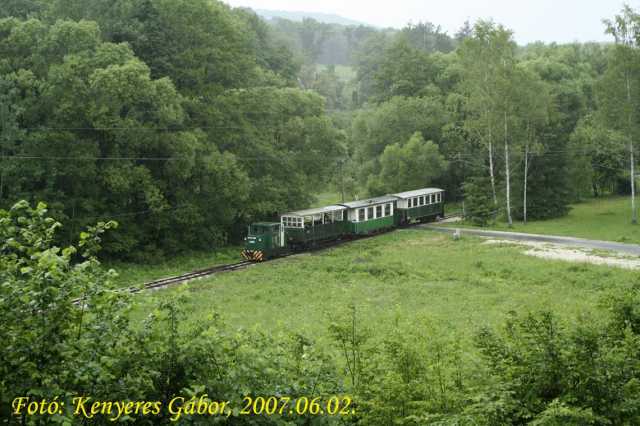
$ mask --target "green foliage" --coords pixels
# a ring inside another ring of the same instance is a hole
[[[3,4],[0,13],[0,19],[9,17],[26,18],[35,15],[37,16],[44,8],[41,0],[6,0]]]
[[[448,167],[448,163],[440,153],[437,145],[430,141],[426,142],[420,133],[416,132],[406,143],[389,145],[385,149],[379,160],[381,169],[379,175],[370,177],[368,183],[368,192],[372,194],[378,194],[400,192],[409,188],[421,188],[433,186],[433,182],[441,176]]]
[[[373,97],[379,101],[388,100],[395,96],[427,96],[438,90],[433,84],[438,70],[432,58],[427,54],[410,46],[407,40],[402,37],[387,47],[374,76]]]
[[[345,97],[345,83],[341,80],[337,74],[334,66],[329,66],[324,70],[320,71],[316,76],[312,85],[312,89],[324,97],[326,101],[326,108],[330,110],[344,109],[347,105],[347,100]]]
[[[464,208],[464,213],[465,219],[476,225],[482,226],[486,226],[494,222],[496,215],[496,207],[491,196],[491,189],[489,180],[485,176],[467,180],[463,186],[465,203]]]
[[[131,304],[127,293],[117,291],[113,283],[114,270],[104,271],[96,257],[103,232],[116,226],[115,222],[100,223],[81,233],[79,244],[62,249],[54,244],[56,232],[62,225],[49,217],[44,203],[32,208],[23,200],[8,211],[0,210],[0,313],[2,345],[0,349],[0,416],[8,418],[12,400],[19,395],[52,400],[56,397],[66,405],[63,414],[55,417],[57,421],[77,422],[79,418],[73,415],[73,396],[85,395],[101,401],[132,400],[161,401],[165,407],[159,415],[145,418],[132,416],[128,420],[143,424],[168,423],[167,404],[172,397],[208,394],[211,400],[231,400],[234,407],[242,407],[242,396],[284,395],[312,397],[342,394],[344,390],[327,355],[313,342],[301,336],[289,335],[272,336],[263,333],[231,330],[214,314],[210,314],[196,325],[186,326],[183,296],[158,304],[141,324],[131,320]],[[281,424],[285,421],[305,422],[312,419],[298,416],[294,419],[277,416],[266,416],[252,419],[259,424]],[[19,421],[34,425],[45,417],[23,417]],[[107,417],[97,416],[91,423],[109,424]],[[207,418],[192,418],[197,424],[206,424]],[[238,422],[244,421],[237,412],[232,414]],[[81,301],[74,305],[73,300],[79,297]]]
[[[412,98],[396,97],[376,107],[366,110],[358,114],[354,120],[351,135],[355,150],[354,158],[360,164],[359,179],[364,186],[371,175],[378,175],[381,170],[381,158],[387,147],[396,144],[402,147],[418,131],[424,139],[439,144],[441,140],[441,130],[447,118],[447,113],[439,98]],[[434,171],[433,176],[438,176],[440,171]]]
[[[488,398],[502,400],[503,411],[487,413],[488,418],[496,419],[499,423],[519,423],[527,421],[541,425],[572,424],[632,424],[640,421],[640,401],[637,397],[640,369],[637,358],[640,347],[640,337],[626,321],[621,321],[617,314],[606,328],[595,325],[588,318],[581,321],[573,329],[567,329],[549,311],[536,315],[528,315],[512,319],[508,322],[504,333],[500,336],[486,330],[478,334],[477,343],[501,387],[491,392]],[[637,297],[637,288],[631,295],[615,300],[611,308],[614,313],[624,311]]]
[[[122,328],[127,322],[123,315],[126,311],[126,303],[122,295],[112,292],[111,279],[114,272],[102,270],[95,256],[100,247],[101,233],[116,226],[115,222],[101,223],[81,234],[78,247],[69,246],[63,249],[54,245],[55,233],[62,225],[48,216],[46,206],[41,203],[32,209],[26,201],[15,204],[9,211],[0,210],[0,314],[2,323],[0,357],[2,407],[4,411],[14,396],[29,396],[51,400],[56,396],[66,400],[74,391],[95,389],[96,394],[104,395],[106,383],[114,380],[109,377],[121,377],[116,359],[130,342]],[[72,299],[81,296],[83,300],[79,307],[73,304]],[[78,253],[82,261],[73,262]],[[75,370],[70,365],[81,366]]]
[[[114,6],[104,1],[57,0],[48,4],[40,19],[22,20],[11,18],[0,20],[0,47],[5,54],[0,61],[0,81],[3,108],[0,112],[2,161],[0,165],[0,207],[22,199],[48,201],[53,217],[70,222],[67,240],[81,227],[103,217],[118,217],[121,227],[104,240],[106,256],[151,261],[183,251],[217,247],[239,238],[246,222],[284,210],[302,207],[310,202],[309,189],[329,181],[337,159],[344,154],[343,136],[325,115],[322,97],[286,86],[294,84],[298,67],[289,51],[274,37],[268,26],[247,10],[234,10],[215,0],[175,1],[121,0]]]
[[[414,48],[418,49],[427,53],[432,53],[437,52],[448,53],[454,50],[454,43],[451,37],[446,34],[439,25],[435,25],[429,22],[420,22],[416,24],[408,24],[401,32],[402,36],[408,40]]]

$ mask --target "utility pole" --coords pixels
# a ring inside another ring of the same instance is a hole
[[[339,168],[340,186],[342,203],[346,202],[345,201],[344,185],[343,172],[343,161],[342,159],[338,161]]]
[[[462,186],[461,184],[462,192],[462,216],[463,220],[466,215],[465,206],[465,201],[464,184],[466,180],[466,176],[465,161],[464,163],[461,156],[461,152],[458,152],[458,160],[462,165]]]

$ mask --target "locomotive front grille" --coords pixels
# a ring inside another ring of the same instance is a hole
[[[241,254],[243,258],[249,261],[260,262],[264,261],[264,254],[262,251],[258,250],[243,250]]]

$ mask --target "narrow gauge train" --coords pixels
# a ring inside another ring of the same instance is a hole
[[[435,188],[425,188],[416,190],[379,197],[349,202],[313,209],[292,212],[281,215],[280,222],[261,222],[250,225],[246,242],[242,255],[245,259],[258,262],[296,251],[301,251],[321,243],[347,238],[378,233],[415,222],[427,222],[444,216],[444,190]]]

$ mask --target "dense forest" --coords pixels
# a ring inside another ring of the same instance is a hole
[[[374,336],[369,324],[361,324],[357,305],[349,306],[341,317],[332,317],[323,345],[308,336],[231,328],[214,312],[187,324],[180,298],[167,300],[138,322],[140,308],[114,284],[114,272],[101,266],[102,258],[150,262],[186,251],[221,247],[242,237],[246,224],[310,205],[319,192],[336,191],[351,199],[428,186],[445,188],[448,202],[460,202],[467,218],[479,224],[553,218],[567,214],[572,202],[613,193],[631,197],[630,221],[637,222],[635,202],[635,141],[640,132],[640,15],[628,7],[602,26],[612,43],[516,45],[511,30],[491,21],[468,22],[453,36],[427,21],[396,30],[279,19],[266,21],[248,9],[234,9],[216,0],[4,0],[0,12],[0,319],[0,418],[11,418],[11,400],[17,395],[69,401],[73,395],[90,395],[97,399],[167,401],[175,394],[233,399],[241,405],[241,395],[352,395],[358,412],[345,418],[232,415],[231,424],[288,424],[585,425],[638,424],[640,420],[640,291],[636,281],[609,293],[599,316],[584,315],[569,324],[553,313],[511,312],[503,329],[479,328],[466,352],[447,324],[439,329],[414,318],[398,321],[392,334]],[[80,421],[68,409],[50,417],[12,417],[23,424],[70,423]],[[169,414],[126,416],[118,420],[138,424],[169,424]],[[210,419],[184,415],[180,424],[211,424]],[[483,271],[487,280],[507,279],[504,271]],[[112,424],[102,416],[91,422]]]
[[[105,253],[113,257],[150,260],[186,250],[215,247],[239,239],[247,223],[308,205],[319,188],[339,187],[352,198],[436,184],[446,189],[449,201],[465,201],[465,213],[479,224],[496,219],[542,219],[566,214],[570,202],[610,192],[629,193],[634,190],[631,169],[639,85],[632,73],[638,65],[633,11],[627,10],[615,21],[602,26],[615,37],[616,44],[516,45],[510,31],[492,22],[467,23],[453,38],[431,23],[419,23],[396,31],[325,24],[308,18],[300,22],[277,19],[265,22],[250,10],[232,9],[218,1],[162,1],[124,0],[116,2],[59,0],[47,2],[13,0],[0,13],[0,76],[2,161],[0,165],[0,206],[7,207],[21,199],[47,201],[54,217],[69,224],[69,236],[98,219],[117,219],[121,227],[105,240]]]

